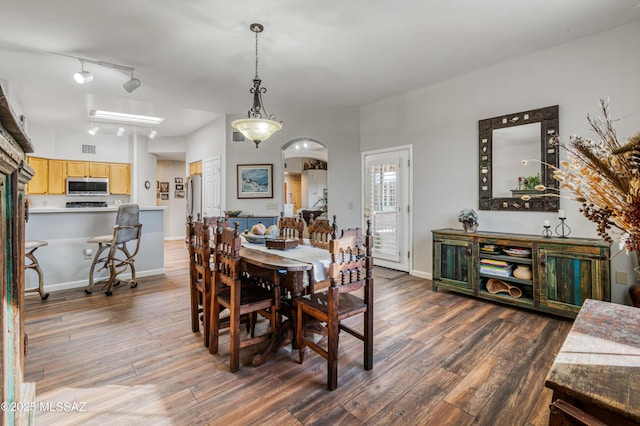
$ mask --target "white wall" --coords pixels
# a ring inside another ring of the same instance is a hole
[[[155,189],[157,162],[157,157],[149,152],[149,146],[150,140],[143,136],[132,135],[133,151],[133,155],[131,167],[131,202],[136,203],[142,206],[156,206],[156,193]],[[145,182],[149,181],[150,189],[145,188]]]
[[[113,134],[97,134],[93,137],[87,132],[58,131],[40,127],[31,122],[29,132],[34,148],[33,156],[54,159],[127,163],[131,163],[132,154],[131,145],[132,135],[118,137]],[[82,153],[82,144],[95,145],[95,154],[88,154]]]
[[[186,202],[186,198],[176,198],[175,193],[175,178],[182,178],[183,188],[186,177],[185,166],[185,162],[177,161],[165,161],[161,160],[157,162],[157,178],[159,182],[169,182],[169,199],[165,200],[157,199],[157,206],[166,206],[164,221],[164,239],[185,239]],[[152,187],[155,195],[155,180]]]
[[[586,119],[586,114],[598,115],[599,111],[597,104],[599,98],[610,97],[612,114],[623,119],[617,123],[618,135],[625,138],[640,130],[640,60],[637,50],[640,36],[640,20],[624,26],[458,77],[361,108],[361,149],[365,151],[410,143],[414,146],[414,227],[413,272],[430,276],[432,268],[432,245],[431,230],[446,227],[460,228],[456,218],[461,208],[472,207],[479,213],[480,230],[540,234],[544,219],[557,223],[556,214],[529,212],[494,212],[478,210],[478,120],[558,104],[560,113],[560,133],[563,140],[574,133],[592,137]],[[595,224],[588,221],[579,213],[577,203],[561,199],[561,208],[566,211],[567,222],[572,228],[572,236],[597,237]],[[622,254],[612,260],[612,270],[627,270],[632,281],[634,276],[629,258]],[[612,300],[620,302],[628,300],[627,287],[616,284],[612,278]],[[617,252],[617,243],[613,244],[612,253]]]

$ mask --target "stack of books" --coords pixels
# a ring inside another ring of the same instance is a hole
[[[498,276],[504,277],[508,277],[512,276],[513,264],[501,260],[487,259],[480,259],[480,273],[488,274]]]

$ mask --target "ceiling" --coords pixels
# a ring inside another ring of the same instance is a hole
[[[286,111],[316,108],[355,107],[363,105],[639,19],[639,0],[535,0],[524,1],[502,0],[336,0],[316,1],[294,0],[182,0],[117,0],[103,1],[59,0],[1,0],[0,29],[0,79],[8,80],[20,100],[29,124],[62,131],[87,130],[89,109],[102,109],[166,117],[158,129],[158,137],[186,135],[223,114],[245,114],[251,104],[250,88],[255,69],[255,38],[248,25],[257,21],[266,27],[259,37],[259,73],[268,92],[264,96],[266,110],[286,121]],[[104,61],[135,68],[135,75],[143,85],[129,95],[122,87],[129,74],[116,69],[87,64],[85,68],[95,75],[92,83],[77,85],[71,75],[80,69],[80,62],[65,55]]]

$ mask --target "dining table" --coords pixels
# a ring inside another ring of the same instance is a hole
[[[294,348],[296,347],[295,336],[295,298],[309,293],[314,286],[325,279],[330,262],[330,256],[328,250],[312,246],[306,241],[295,247],[284,250],[269,248],[264,244],[249,242],[243,237],[240,253],[242,267],[246,269],[257,268],[271,272],[278,271],[273,276],[277,277],[273,284],[279,286],[281,297],[279,315],[287,317],[286,321],[281,321],[270,341],[269,345],[265,351],[256,355],[253,360],[253,366],[262,365],[282,347],[291,341]]]

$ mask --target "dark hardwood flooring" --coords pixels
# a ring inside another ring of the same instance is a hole
[[[332,392],[326,390],[326,362],[318,355],[308,350],[303,366],[299,364],[297,351],[285,346],[266,364],[256,368],[250,366],[256,347],[241,351],[241,371],[231,375],[228,368],[228,337],[223,334],[218,355],[210,355],[202,343],[201,334],[190,332],[187,255],[182,241],[165,243],[165,275],[140,279],[138,288],[118,287],[110,298],[99,292],[87,297],[80,288],[51,293],[48,301],[42,303],[37,295],[26,295],[26,330],[29,336],[29,353],[25,360],[26,381],[36,382],[37,402],[59,408],[35,411],[36,425],[226,425],[235,424],[308,425],[312,424],[371,425],[541,425],[547,423],[551,391],[544,388],[544,378],[573,322],[569,320],[495,304],[444,291],[432,292],[430,282],[395,271],[375,268],[375,339],[374,370],[367,372],[362,369],[362,343],[346,333],[341,333],[339,367],[339,388]]]

